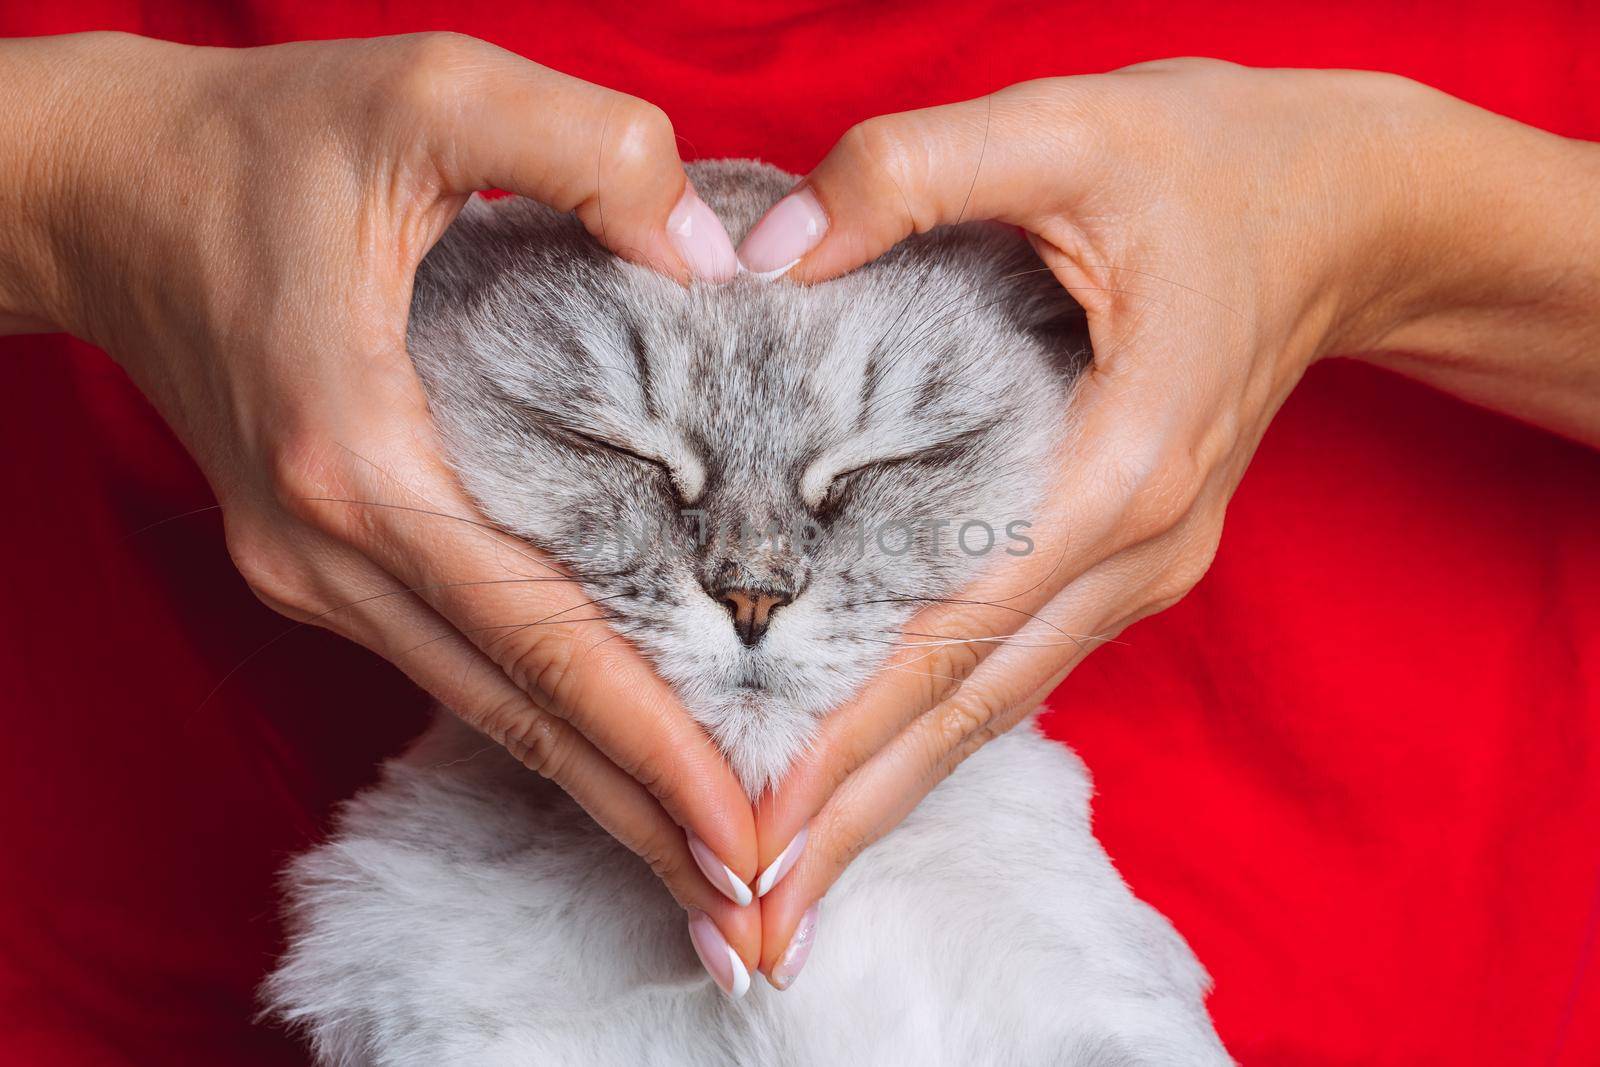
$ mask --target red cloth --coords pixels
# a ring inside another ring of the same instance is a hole
[[[1600,456],[1355,364],[1317,368],[1278,417],[1238,495],[1213,572],[1188,600],[1095,654],[1055,696],[1050,731],[1077,747],[1097,776],[1099,834],[1136,891],[1175,920],[1217,980],[1211,1006],[1224,1039],[1245,1064],[1600,1064],[1600,540]],[[163,426],[103,355],[58,337],[0,341],[0,450],[6,519],[0,526],[0,671],[10,756],[0,793],[0,1061],[22,1064],[294,1064],[304,1056],[286,1036],[251,1024],[252,990],[277,947],[272,873],[419,723],[420,699],[383,664],[322,634],[298,633],[251,656],[285,625],[254,602],[228,564],[214,511],[205,487]],[[456,28],[659,103],[675,118],[687,155],[758,155],[803,171],[849,123],[875,113],[967,97],[1029,76],[1093,71],[1149,58],[1198,53],[1258,64],[1392,69],[1561,134],[1600,138],[1600,13],[1578,1],[1344,4],[1338,13],[1239,2],[1040,5],[1009,10],[942,1],[887,8],[747,1],[729,9],[612,3],[303,5],[98,0],[77,5],[12,5],[0,15],[0,34],[115,27],[194,42],[237,45],[430,28]]]

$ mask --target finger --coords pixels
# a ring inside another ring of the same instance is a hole
[[[791,270],[795,280],[812,281],[840,274],[876,257],[907,236],[941,225],[989,218],[1027,227],[1041,214],[1070,204],[1077,190],[1090,184],[1093,155],[1085,124],[1073,121],[1072,78],[1044,82],[1023,83],[979,99],[869,119],[848,131],[797,189],[767,213],[740,245],[740,259],[750,271],[766,274]]]
[[[1121,330],[1117,322],[1097,324],[1096,351],[1139,350],[1144,359],[1115,359],[1089,373],[1075,393],[1068,417],[1074,428],[1062,450],[1061,465],[1029,532],[1035,543],[1027,557],[1003,561],[956,597],[920,612],[902,631],[902,644],[858,697],[828,716],[808,754],[757,807],[761,891],[781,877],[780,860],[793,861],[790,845],[838,786],[916,718],[949,696],[1005,642],[1030,645],[1064,662],[1104,641],[1106,634],[1053,623],[1031,638],[1018,635],[1065,588],[1096,568],[1127,567],[1136,550],[1163,541],[1200,511],[1211,521],[1193,524],[1206,531],[1220,526],[1220,511],[1243,469],[1223,461],[1232,453],[1238,428],[1208,414],[1231,406],[1219,397],[1237,386],[1224,378],[1194,376],[1175,386],[1161,371],[1179,361],[1185,348],[1163,333],[1144,330],[1149,318],[1135,315],[1132,326]],[[1192,563],[1186,563],[1172,585],[1199,579]],[[1208,563],[1208,551],[1196,551],[1192,559]]]
[[[756,875],[756,845],[750,801],[719,752],[669,688],[610,626],[606,607],[539,552],[482,519],[428,446],[394,451],[383,466],[346,455],[344,466],[307,478],[308,485],[335,486],[285,501],[305,520],[366,555],[440,615],[541,710],[564,721],[649,792],[679,825],[694,833],[732,875],[734,897]],[[490,736],[513,735],[525,727],[515,703],[478,700],[458,712]],[[474,709],[498,709],[496,719],[473,719]],[[477,684],[491,684],[474,672]]]
[[[443,642],[429,642],[414,654],[400,654],[399,661],[409,676],[452,709],[459,708],[469,722],[490,724],[491,736],[530,769],[547,778],[564,790],[606,831],[645,862],[683,908],[705,912],[746,965],[753,968],[760,951],[760,913],[753,905],[738,905],[728,898],[724,887],[712,883],[692,853],[683,828],[641,784],[618,767],[566,721],[537,706],[468,640],[455,635]],[[435,628],[449,625],[436,615]],[[407,624],[400,632],[416,630]]]
[[[287,605],[276,605],[286,614],[342,634],[397,664],[412,680],[469,723],[486,725],[489,736],[526,766],[566,791],[607,832],[646,862],[682,907],[707,913],[740,956],[753,967],[760,949],[759,913],[753,907],[736,905],[706,875],[693,855],[683,829],[642,785],[622,770],[566,721],[552,714],[511,683],[503,671],[416,594],[352,550],[329,543],[319,553],[325,565],[321,573],[340,575],[318,598],[333,605],[310,616]]]
[[[920,717],[841,785],[810,825],[806,850],[787,879],[762,899],[762,969],[786,973],[785,958],[798,927],[818,920],[808,912],[859,853],[901,822],[930,790],[987,741],[1015,726],[1093,649],[1088,644],[1064,657],[1019,644],[1007,644],[995,652],[951,698]],[[1089,574],[1059,599],[1050,624],[1032,623],[1020,633],[1039,638],[1054,625],[1091,625],[1121,629],[1121,622],[1105,623],[1107,607],[1124,591],[1125,580],[1114,567]]]
[[[1089,388],[1078,400],[1080,431],[1069,443],[1061,464],[1028,533],[1034,543],[1028,555],[1003,560],[960,593],[919,611],[902,629],[901,642],[860,695],[824,719],[815,742],[774,791],[764,794],[756,810],[760,863],[757,892],[776,883],[779,860],[792,860],[790,844],[838,786],[916,718],[948,697],[1004,642],[1025,643],[1064,659],[1104,636],[1052,624],[1039,614],[1061,590],[1085,572],[1161,531],[1158,524],[1147,527],[1128,520],[1128,479],[1120,464],[1141,451],[1129,437],[1129,423],[1121,418],[1123,394],[1113,389],[1109,404]],[[1043,635],[1025,639],[1017,634],[1026,624],[1044,622]]]
[[[952,694],[984,660],[1036,614],[1093,550],[1076,553],[1067,548],[1052,560],[1040,555],[986,576],[957,596],[922,609],[901,630],[899,643],[858,696],[824,718],[806,755],[789,770],[776,788],[762,795],[756,811],[760,872],[756,882],[758,894],[770,891],[791,869],[798,850],[807,847],[802,837],[807,824],[840,785],[912,721]],[[1052,636],[1045,644],[1070,644],[1077,636],[1064,633]]]
[[[424,66],[420,96],[428,116],[430,144],[447,193],[461,194],[493,186],[533,198],[561,210],[575,212],[592,234],[616,254],[684,278],[689,273],[712,280],[726,280],[734,275],[738,264],[724,228],[687,183],[670,120],[653,104],[556,72],[481,41],[453,35],[429,35],[418,40]]]

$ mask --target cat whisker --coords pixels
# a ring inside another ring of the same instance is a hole
[[[332,497],[305,497],[307,502],[337,503],[360,507],[369,507],[407,512],[427,517],[453,520],[494,535],[496,543],[512,549],[519,555],[545,570],[555,572],[556,580],[587,579],[612,577],[620,572],[608,572],[596,574],[586,574],[563,569],[530,553],[527,545],[497,526],[484,521],[427,508],[350,498]]]
[[[941,329],[950,326],[964,318],[1008,301],[1011,297],[1002,297],[936,320],[931,316],[916,328],[920,331],[924,329]],[[1131,290],[1110,287],[1061,285],[1065,292],[1105,292],[1142,297],[1161,306],[1168,306],[1148,295]],[[980,360],[989,357],[989,352],[978,352],[949,376],[953,379],[961,377]],[[1000,281],[1032,274],[1051,271],[1047,266],[1004,276]],[[921,335],[913,332],[909,338],[914,341]],[[906,349],[901,358],[911,353],[912,349]],[[946,307],[950,306],[956,302],[951,301]]]
[[[168,524],[214,511],[222,510],[222,504],[215,504],[172,515],[148,524],[126,534],[119,540],[118,545],[138,537],[147,532]]]
[[[642,626],[643,622],[636,622],[631,625],[619,627],[612,627],[614,632],[609,636],[597,642],[584,651],[584,655],[611,641],[628,636]]]
[[[459,629],[452,629],[399,652],[392,658],[397,659],[410,655],[435,643],[457,637],[509,629],[522,630],[534,626],[548,624],[544,620],[533,622],[509,623]],[[594,621],[610,621],[623,617],[615,614],[604,614],[589,618],[555,620],[559,623],[568,623]]]
[[[910,648],[935,648],[973,644],[1007,645],[1012,647],[1029,648],[1076,647],[1084,650],[1087,643],[1123,643],[1108,635],[1081,635],[1067,634],[1064,641],[1025,641],[1020,639],[1020,635],[996,636],[944,637],[929,634],[930,639],[909,641],[905,640],[862,638],[869,642]],[[899,632],[886,630],[880,632],[893,633]]]
[[[906,647],[939,647],[968,644],[1001,644],[1017,647],[1041,648],[1046,647],[1064,647],[1070,644],[1081,648],[1088,642],[1103,644],[1108,643],[1122,643],[1110,635],[1064,634],[1065,641],[1023,641],[1020,634],[992,636],[957,636],[910,633],[911,636],[926,638],[925,640],[903,642]],[[885,633],[906,632],[885,630]]]
[[[889,349],[892,358],[881,373],[885,373],[913,351],[911,346],[931,324],[938,325],[935,318],[991,283],[984,281],[971,283],[954,296],[935,308],[909,333],[896,339]],[[1040,267],[1002,275],[993,281],[1002,282],[1042,272],[1050,272],[1050,267]],[[920,294],[915,289],[904,307],[908,309]],[[1002,301],[1003,299],[971,310],[974,312]],[[898,326],[899,316],[891,326],[891,330]],[[948,321],[955,321],[963,316],[958,315]]]
[[[311,624],[337,612],[394,596],[410,593],[422,593],[453,589],[487,586],[526,584],[544,582],[565,582],[576,584],[575,580],[564,576],[525,576],[510,578],[456,581],[399,588],[349,601],[325,610],[302,621],[303,624]]]
[[[891,349],[894,357],[880,372],[880,377],[909,353],[909,344],[919,338],[924,330],[950,325],[967,315],[974,314],[1006,299],[992,301],[945,318],[937,318],[943,311],[953,307],[988,281],[974,284],[930,313],[924,320]],[[1133,274],[1181,289],[1207,300],[1245,322],[1249,318],[1225,302],[1201,290],[1150,272],[1108,264],[1086,264],[1084,268]],[[1144,292],[1109,286],[1061,286],[1065,292],[1104,292],[1140,297],[1164,307],[1169,305]],[[1002,282],[1038,273],[1054,272],[1048,265],[1003,275],[997,280]],[[908,386],[880,395],[886,397],[918,387]],[[964,373],[973,363],[969,361],[958,373]],[[890,330],[898,326],[898,315]]]
[[[907,311],[911,308],[932,275],[935,266],[930,262],[923,272],[921,284],[913,287],[905,302],[877,344],[887,350],[890,358],[887,366],[877,370],[875,379],[881,379],[900,357],[896,354],[899,347],[899,340],[896,332]],[[975,190],[986,152],[992,117],[993,94],[985,96],[986,110],[985,125],[977,161],[965,198],[956,218],[956,225],[963,221]],[[908,218],[915,218],[903,190],[896,183],[896,190],[900,194]],[[876,399],[876,380],[870,382],[865,407]],[[869,362],[868,366],[870,371],[873,365]]]
[[[301,630],[313,627],[322,620],[336,613],[389,597],[410,593],[418,593],[443,589],[493,585],[573,580],[562,575],[452,582],[393,589],[336,605],[302,620],[296,621],[246,655],[225,674],[190,713],[191,717],[198,715],[227,683],[246,666],[285,638]],[[397,659],[435,642],[457,634],[479,632],[474,629],[452,631],[399,653]],[[590,601],[563,610],[568,611],[591,605],[596,601]],[[570,622],[580,620],[560,620]]]
[[[581,604],[574,605],[539,620],[519,625],[509,633],[495,639],[489,645],[500,643],[531,627],[585,621],[605,621],[611,617],[615,617],[615,613],[603,613],[600,620],[560,618],[568,612],[597,605],[602,602],[616,599],[628,595],[624,593],[616,593],[607,596],[594,599]],[[489,651],[487,644],[483,650]]]
[[[895,594],[885,598],[866,599],[850,602],[842,607],[882,603],[912,603],[988,607],[1011,612],[1050,627],[1065,636],[1071,636],[1040,615],[1006,604],[1003,600],[997,601],[972,600],[944,597],[932,597]],[[1030,588],[1005,599],[1014,599],[1036,589],[1041,582]]]
[[[1129,267],[1106,264],[1082,264],[1083,269],[1113,271],[1123,273],[1130,273],[1181,289],[1207,300],[1245,322],[1249,322],[1249,316],[1223,301],[1199,289],[1159,275]]]
[[[961,684],[965,679],[935,672],[915,670],[913,665],[888,665],[883,669],[916,675],[920,677],[930,677],[957,685]]]
[[[438,771],[475,761],[484,754],[501,749],[501,746],[490,743],[466,755],[453,760],[437,762],[430,765],[430,769]]]
[[[406,512],[427,517],[453,520],[492,535],[498,544],[515,539],[498,527],[483,521],[429,508],[350,498],[309,496],[301,499],[315,503],[336,503],[356,507],[366,507]],[[522,550],[519,545],[511,545],[518,553],[550,570],[555,570]]]

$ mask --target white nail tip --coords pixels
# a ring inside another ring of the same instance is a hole
[[[750,270],[741,260],[738,266],[738,273],[747,274],[758,280],[765,281],[771,281],[779,279],[789,272],[801,260],[797,258],[783,266],[769,271],[760,272]]]
[[[763,897],[772,890],[793,863],[794,858],[805,843],[805,831],[796,835],[786,847],[758,877],[755,894],[758,897]]]
[[[742,960],[730,945],[726,950],[729,958],[731,977],[731,989],[727,992],[731,998],[736,1000],[742,998],[750,988],[750,978],[749,973]]]
[[[754,898],[750,887],[739,880],[735,874],[727,867],[723,866],[729,889],[735,903],[742,907],[751,903]]]
[[[686,834],[691,855],[707,880],[725,896],[741,907],[750,904],[754,898],[749,885],[739,879],[729,867],[721,862],[709,848],[691,831]]]

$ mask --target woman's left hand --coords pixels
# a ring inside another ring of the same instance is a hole
[[[1571,356],[1600,350],[1600,318],[1593,313],[1600,227],[1594,200],[1596,149],[1521,126],[1395,76],[1353,72],[1259,71],[1211,61],[1179,59],[1102,75],[1022,83],[980,100],[872,120],[850,131],[815,171],[754,229],[739,252],[747,268],[811,282],[851,270],[915,231],[977,218],[1021,226],[1059,281],[1086,308],[1095,355],[1071,406],[1076,430],[1034,529],[1035,551],[990,573],[957,602],[920,613],[886,669],[857,700],[828,718],[812,753],[759,807],[757,825],[763,871],[762,966],[780,989],[792,981],[815,935],[815,904],[858,852],[893,827],[967,756],[1023,719],[1091,651],[1132,623],[1179,601],[1209,569],[1227,506],[1268,424],[1311,361],[1331,352],[1362,352],[1459,394],[1576,437],[1600,443],[1600,361]]]

